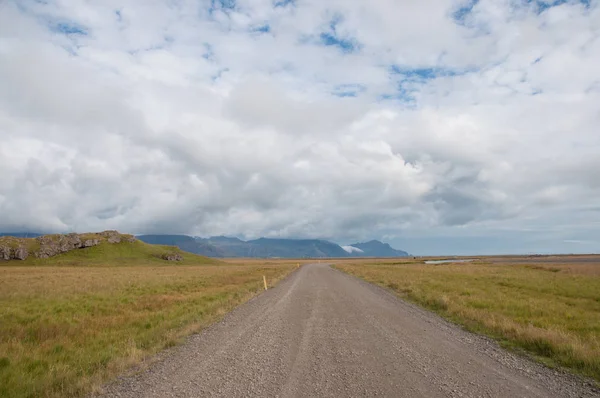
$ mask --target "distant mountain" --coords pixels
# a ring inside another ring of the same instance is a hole
[[[197,238],[198,241],[210,246],[215,247],[223,253],[222,257],[260,257],[255,255],[256,249],[253,245],[234,237],[216,236],[215,237],[205,238]]]
[[[35,238],[41,236],[43,235],[39,233],[23,232],[16,233],[6,232],[0,232],[0,236],[10,236],[20,238]]]
[[[372,241],[361,243],[357,243],[344,247],[348,254],[352,256],[363,257],[404,257],[410,255],[406,252],[401,250],[397,250],[393,248],[388,244],[375,240],[370,240]],[[355,250],[358,249],[359,251]]]
[[[139,235],[138,239],[147,243],[178,246],[182,250],[211,257],[245,257],[268,258],[320,258],[343,257],[393,257],[408,256],[406,252],[393,249],[389,245],[376,241],[351,245],[342,247],[329,241],[314,239],[277,239],[263,238],[247,241],[232,237],[218,236],[208,238],[192,237],[184,235]]]
[[[141,235],[136,237],[137,239],[147,243],[152,244],[176,246],[185,251],[210,257],[226,257],[227,253],[218,247],[202,240],[199,240],[189,236],[183,235]]]
[[[259,254],[259,257],[307,258],[330,257],[346,257],[347,253],[338,245],[329,241],[312,239],[301,240],[289,239],[275,239],[262,238],[247,242],[255,247],[255,253]]]
[[[234,244],[247,243],[235,237],[218,236],[214,236],[207,239],[205,240],[208,240],[212,242],[217,242],[223,244]],[[198,238],[201,239],[203,238]]]

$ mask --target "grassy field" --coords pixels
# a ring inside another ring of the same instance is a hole
[[[70,397],[81,396],[161,350],[182,341],[184,337],[203,328],[263,289],[262,275],[266,276],[270,286],[296,268],[294,264],[262,263],[258,262],[229,264],[185,253],[183,262],[168,262],[157,257],[164,253],[177,251],[173,248],[126,242],[78,250],[44,260],[32,258],[22,262],[12,261],[0,264],[0,397]]]
[[[338,262],[336,268],[392,290],[399,296],[432,310],[472,331],[488,335],[500,341],[502,345],[528,353],[550,366],[562,366],[600,381],[600,262],[577,263],[545,262],[541,259],[520,264],[518,259],[506,260],[496,265],[491,258],[473,263],[429,265],[413,260],[394,262],[389,261]]]

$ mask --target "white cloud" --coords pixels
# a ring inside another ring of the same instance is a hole
[[[237,1],[234,8],[211,7],[211,1],[155,1],[122,5],[117,2],[87,3],[64,1],[7,1],[0,6],[0,228],[50,231],[118,229],[129,232],[171,232],[211,235],[324,237],[339,240],[385,238],[410,251],[401,241],[408,237],[479,236],[499,238],[535,230],[542,249],[578,240],[597,242],[599,237],[580,236],[596,230],[600,217],[595,200],[599,194],[600,112],[600,7],[598,1],[550,4],[488,0],[474,3],[451,0],[434,0],[415,3],[380,1],[367,6],[357,1],[299,1],[275,8],[272,1]]]

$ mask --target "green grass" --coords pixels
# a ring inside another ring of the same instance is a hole
[[[32,258],[22,261],[7,262],[0,266],[0,397],[72,397],[83,396],[110,379],[163,349],[180,343],[184,337],[201,329],[262,290],[262,275],[266,275],[271,286],[294,269],[294,265],[258,264],[229,264],[186,253],[182,262],[170,262],[160,259],[160,255],[177,250],[169,247],[124,242],[117,244],[103,243],[96,247],[77,250],[44,260]]]
[[[349,263],[336,265],[339,269],[392,290],[399,296],[434,311],[472,331],[484,334],[496,339],[504,346],[527,353],[548,365],[566,367],[577,373],[590,376],[600,381],[600,264],[575,266],[555,264],[523,265],[514,264],[506,265],[479,264],[441,265],[408,264]]]
[[[84,249],[78,249],[53,257],[46,259],[36,259],[32,257],[28,258],[24,263],[34,265],[82,265],[86,266],[95,265],[121,266],[130,265],[162,265],[166,264],[177,265],[200,265],[217,264],[221,263],[217,260],[184,252],[177,248],[172,246],[152,245],[139,241],[133,243],[123,242],[116,244],[102,243],[97,246]],[[170,262],[161,258],[161,256],[170,253],[178,253],[183,256],[183,260]]]

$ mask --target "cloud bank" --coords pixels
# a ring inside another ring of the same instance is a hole
[[[0,230],[57,232],[117,229],[124,232],[322,238],[343,242],[380,238],[416,254],[444,252],[600,252],[600,1],[431,0],[418,2],[379,1],[368,5],[361,1],[263,0],[157,0],[133,3],[11,0],[0,3]]]

